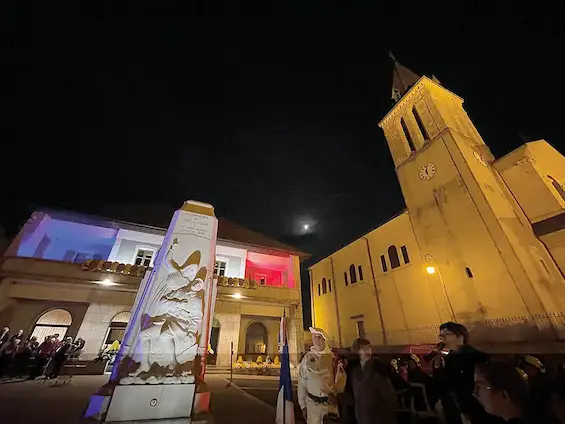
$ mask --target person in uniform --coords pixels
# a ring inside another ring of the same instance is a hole
[[[337,361],[327,343],[328,336],[322,329],[310,327],[313,344],[309,352],[304,355],[299,366],[298,397],[299,404],[307,424],[322,424],[325,416],[332,412],[337,412],[337,393],[343,391],[346,381],[343,364]]]

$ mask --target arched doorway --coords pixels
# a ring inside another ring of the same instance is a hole
[[[124,311],[119,313],[113,317],[109,325],[107,333],[102,348],[105,349],[115,341],[117,340],[121,345],[124,337],[126,328],[132,314],[128,311]]]
[[[268,334],[266,328],[261,322],[255,322],[250,324],[246,332],[245,353],[256,354],[265,354],[267,351]]]
[[[218,351],[219,340],[220,330],[221,325],[219,320],[214,316],[212,323],[209,346],[214,353],[208,352],[207,359],[207,364],[215,365],[217,363]]]
[[[37,337],[37,340],[41,343],[46,336],[51,336],[55,334],[59,334],[59,340],[62,340],[65,336],[72,322],[72,317],[70,313],[63,309],[53,309],[42,314],[36,322],[32,332],[31,337]]]

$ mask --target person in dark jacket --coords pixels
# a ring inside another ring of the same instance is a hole
[[[441,387],[443,391],[440,395],[447,424],[462,424],[462,416],[473,424],[483,424],[490,421],[490,418],[473,394],[474,390],[474,372],[476,364],[487,361],[489,357],[487,354],[476,349],[469,344],[469,336],[467,328],[461,324],[453,322],[446,322],[439,327],[439,337],[449,352],[447,355],[437,354],[433,361],[434,366],[440,365],[443,358],[443,366],[437,367],[434,371],[434,376],[438,380],[436,386]]]
[[[346,384],[343,393],[338,393],[338,401],[340,421],[341,424],[357,424],[355,416],[355,408],[352,384],[352,371],[359,365],[359,361],[353,358],[349,358],[345,357],[340,358],[344,366],[344,370],[346,375]]]
[[[52,361],[52,370],[48,377],[51,379],[57,378],[65,361],[66,361],[73,347],[73,337],[67,337],[63,343],[58,347],[53,356]]]
[[[410,384],[415,383],[422,384],[425,388],[428,405],[433,411],[438,400],[438,395],[433,378],[428,374],[422,370],[420,358],[412,353],[406,360],[408,371],[408,380]]]
[[[14,361],[19,348],[20,339],[14,339],[3,344],[0,348],[0,377],[7,375],[11,377],[14,372]]]
[[[44,368],[52,354],[55,349],[54,343],[51,336],[46,336],[43,341],[38,347],[36,357],[36,363],[34,368],[30,374],[28,379],[32,380],[43,374]]]
[[[351,372],[351,387],[353,392],[356,420],[358,424],[396,424],[397,420],[396,411],[398,407],[397,397],[391,382],[389,376],[383,374],[384,367],[377,359],[372,356],[371,344],[368,340],[360,338],[353,343],[353,351],[357,353],[359,357],[359,364]]]

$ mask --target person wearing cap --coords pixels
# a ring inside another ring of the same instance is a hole
[[[179,242],[175,239],[165,257],[163,265],[167,271],[166,275],[158,284],[152,299],[148,304],[146,316],[141,325],[150,324],[139,333],[133,351],[132,359],[140,365],[131,376],[137,376],[141,373],[148,372],[154,363],[160,366],[174,370],[179,366],[193,359],[197,353],[200,328],[202,322],[204,306],[204,298],[203,293],[207,271],[205,267],[200,267],[201,253],[197,250],[191,253],[181,265],[172,257]]]
[[[310,327],[313,344],[309,352],[305,354],[299,366],[298,397],[298,401],[307,424],[322,424],[325,416],[332,412],[337,412],[337,393],[342,392],[345,385],[345,374],[343,368],[343,364],[336,361],[332,352],[327,343],[328,336],[321,328]]]

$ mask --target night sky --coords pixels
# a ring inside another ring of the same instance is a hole
[[[331,9],[295,10],[265,6],[246,17],[235,9],[223,12],[224,18],[191,18],[196,9],[146,8],[140,5],[112,2],[85,5],[55,10],[51,4],[29,11],[16,4],[2,14],[3,107],[4,128],[0,170],[3,180],[0,222],[12,236],[34,207],[47,206],[112,216],[112,209],[128,205],[137,222],[146,222],[143,205],[174,211],[186,198],[211,202],[219,215],[312,253],[311,264],[383,222],[404,207],[389,151],[378,123],[390,108],[391,50],[400,62],[419,74],[436,75],[443,85],[465,99],[466,109],[497,158],[527,141],[544,138],[564,153],[565,40],[565,10],[523,11],[524,18],[507,9],[496,10],[452,5],[440,14],[406,13],[386,16],[381,6],[372,10]],[[311,226],[308,235],[300,231],[305,222]]]

